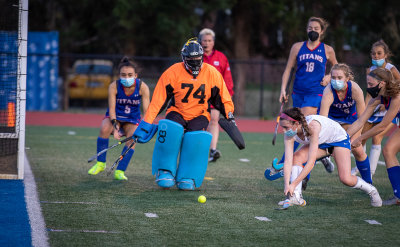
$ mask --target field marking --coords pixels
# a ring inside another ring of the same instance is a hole
[[[250,162],[250,160],[246,158],[242,158],[240,159],[239,160],[239,161],[244,162]]]
[[[67,134],[70,135],[76,135],[76,132],[74,131],[68,131]]]
[[[82,233],[97,233],[114,234],[118,234],[122,232],[115,231],[97,230],[79,230],[61,229],[54,229],[48,228],[47,230],[51,232],[65,232]]]
[[[159,216],[155,213],[144,213],[146,217],[153,218],[158,218]]]
[[[256,216],[255,219],[262,221],[273,221],[269,219],[270,218],[260,216]]]
[[[97,204],[99,203],[91,202],[71,202],[55,201],[40,201],[40,203],[51,204],[87,204],[92,205]]]
[[[374,225],[383,225],[381,223],[375,220],[364,220],[368,223]]]
[[[32,241],[32,246],[43,246],[45,247],[50,246],[48,242],[48,236],[44,219],[42,213],[39,201],[38,193],[36,187],[36,185],[32,171],[28,159],[25,153],[24,172],[25,199],[27,207],[27,209],[31,227]]]

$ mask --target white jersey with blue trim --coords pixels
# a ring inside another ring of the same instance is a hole
[[[318,140],[318,144],[331,143],[339,142],[347,139],[348,135],[346,131],[344,130],[340,124],[335,121],[324,116],[318,115],[309,115],[305,117],[307,124],[314,120],[319,122],[321,125],[321,130],[319,134]],[[305,136],[305,140],[300,139],[296,134],[295,138],[295,142],[296,141],[302,144],[308,144],[310,143],[309,139]]]

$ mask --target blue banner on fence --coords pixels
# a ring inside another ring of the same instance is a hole
[[[59,109],[60,95],[60,86],[58,82],[58,57],[59,43],[58,32],[28,32],[28,49],[27,72],[27,102],[26,109],[29,111],[51,111]]]
[[[58,82],[58,57],[59,43],[58,32],[28,32],[28,47],[27,70],[27,100],[26,109],[33,111],[51,111],[59,109],[60,95],[60,86]],[[8,102],[16,102],[17,79],[18,71],[18,32],[0,31],[0,99],[0,109],[6,109]]]

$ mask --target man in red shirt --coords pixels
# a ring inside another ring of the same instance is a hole
[[[204,52],[204,62],[209,64],[215,67],[222,75],[230,95],[232,97],[234,93],[233,89],[234,85],[233,83],[232,76],[229,63],[227,57],[221,52],[214,49],[215,39],[215,33],[210,29],[206,28],[200,31],[199,36]],[[219,150],[217,150],[217,145],[219,134],[219,128],[218,123],[220,112],[211,105],[211,118],[209,123],[208,130],[212,135],[212,139],[210,149],[210,153],[209,162],[215,162],[221,155]]]

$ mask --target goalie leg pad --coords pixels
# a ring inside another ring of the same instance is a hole
[[[177,163],[179,153],[181,146],[183,133],[184,131],[183,126],[173,121],[164,119],[159,121],[157,137],[153,153],[152,162],[152,174],[155,175],[156,173],[156,181],[159,186],[164,187],[172,187],[175,183],[174,179],[176,175]],[[167,173],[163,172],[167,170]]]
[[[190,190],[195,188],[193,187],[200,187],[202,183],[207,170],[209,149],[210,147],[212,136],[209,132],[203,131],[194,131],[185,133],[182,144],[181,152],[180,156],[179,165],[176,178],[179,189]],[[188,185],[188,183],[192,183],[192,186]]]

